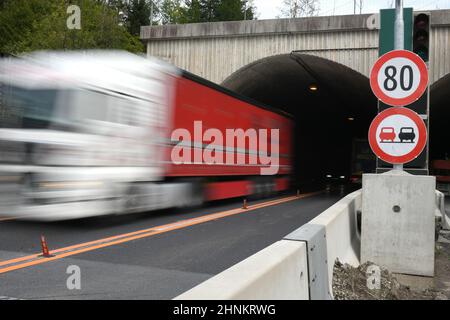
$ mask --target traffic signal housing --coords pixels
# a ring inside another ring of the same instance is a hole
[[[419,13],[414,15],[413,32],[413,52],[420,56],[424,62],[429,63],[430,33],[430,14],[424,13]]]

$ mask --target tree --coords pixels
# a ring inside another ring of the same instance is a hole
[[[150,16],[152,12],[152,5],[150,1],[142,0],[130,0],[127,6],[126,18],[128,30],[132,35],[138,36],[140,33],[140,27],[146,25],[150,25]]]
[[[315,16],[319,13],[319,5],[318,0],[283,0],[281,11],[281,16],[291,18],[306,17]]]
[[[254,17],[255,8],[251,2],[244,0],[222,0],[219,5],[217,9],[216,16],[216,21],[231,21],[248,20],[252,20]]]
[[[202,19],[202,8],[200,2],[200,0],[185,0],[184,4],[185,10],[183,18],[181,23],[194,23],[203,22]]]
[[[160,7],[161,23],[164,24],[175,24],[186,23],[188,20],[186,16],[188,11],[186,7],[183,6],[181,0],[163,0],[163,1]]]
[[[255,18],[255,7],[252,0],[96,0],[101,3],[107,5],[118,13],[121,13],[121,22],[127,27],[129,32],[135,36],[139,35],[141,25],[142,26],[153,24],[175,24],[240,20],[250,20]],[[150,23],[150,16],[152,16],[152,22]]]
[[[107,49],[122,49],[134,52],[143,52],[143,46],[139,39],[129,34],[125,27],[120,26],[118,13],[102,1],[86,0],[70,1],[81,8],[81,30],[68,30],[66,23],[68,16],[66,11],[68,5],[66,0],[5,0],[4,8],[0,13],[0,52],[11,54],[40,50],[88,49],[92,48]]]
[[[218,21],[218,16],[217,18],[219,8],[223,0],[200,0],[201,16],[201,22],[209,22]]]

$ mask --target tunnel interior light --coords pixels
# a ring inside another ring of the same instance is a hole
[[[312,84],[310,85],[309,86],[309,90],[313,92],[318,91],[318,86],[316,84]]]

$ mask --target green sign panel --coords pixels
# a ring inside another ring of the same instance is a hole
[[[395,16],[395,9],[381,9],[380,12],[380,22],[379,45],[379,57],[386,53],[394,50],[394,38]],[[412,51],[413,23],[413,8],[404,8],[404,38],[405,50],[409,50]]]

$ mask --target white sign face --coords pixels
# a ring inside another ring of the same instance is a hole
[[[393,106],[403,106],[411,104],[420,98],[425,91],[428,85],[428,70],[426,65],[422,59],[417,55],[409,51],[403,50],[395,50],[383,55],[375,64],[372,70],[370,78],[370,84],[373,91],[377,98],[387,104]]]
[[[380,159],[393,164],[401,164],[409,162],[413,160],[419,156],[423,150],[427,142],[427,129],[424,122],[419,115],[410,109],[404,108],[389,108],[378,115],[373,121],[369,129],[369,143],[373,151]]]

